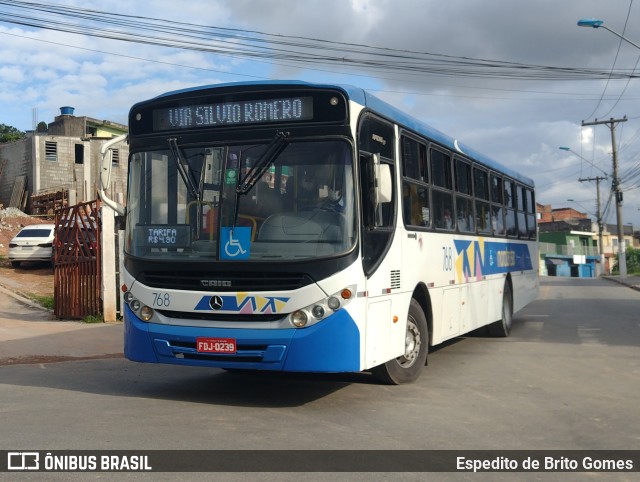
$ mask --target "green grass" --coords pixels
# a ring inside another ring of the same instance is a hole
[[[27,294],[27,297],[42,306],[46,309],[53,311],[54,309],[54,296],[50,295],[45,295]],[[86,323],[103,323],[104,321],[102,315],[91,315],[84,317],[82,321]]]
[[[54,310],[54,297],[51,295],[41,295],[29,294],[28,297],[45,308],[49,310]]]
[[[90,315],[83,318],[83,322],[88,323],[103,323],[104,321],[101,315]]]

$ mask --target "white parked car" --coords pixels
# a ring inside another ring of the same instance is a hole
[[[55,229],[55,224],[39,224],[26,226],[10,241],[8,256],[12,266],[16,268],[20,266],[21,262],[36,262],[45,261],[51,263],[53,262],[53,245]]]

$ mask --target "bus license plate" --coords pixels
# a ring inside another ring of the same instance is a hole
[[[236,354],[236,340],[231,338],[220,338],[198,337],[196,341],[197,353],[213,353]]]

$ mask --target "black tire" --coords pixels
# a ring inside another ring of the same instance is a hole
[[[503,292],[502,311],[501,319],[489,325],[488,330],[489,334],[494,337],[508,337],[511,331],[513,314],[513,302],[510,284],[506,280]]]
[[[428,327],[425,315],[419,303],[413,298],[410,304],[408,315],[407,324],[405,355],[389,361],[372,369],[373,375],[380,381],[387,384],[394,385],[413,382],[417,379],[426,363],[427,359],[429,338]]]
[[[20,261],[11,261],[11,266],[14,268],[19,268],[21,263]]]

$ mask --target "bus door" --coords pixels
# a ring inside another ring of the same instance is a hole
[[[404,345],[405,327],[394,326],[393,317],[399,308],[394,308],[394,293],[400,290],[400,274],[401,260],[400,239],[394,236],[396,219],[394,171],[392,163],[376,155],[364,155],[360,157],[363,216],[362,239],[362,252],[363,266],[366,277],[367,302],[365,363],[367,368],[379,365],[393,358],[401,355]]]

